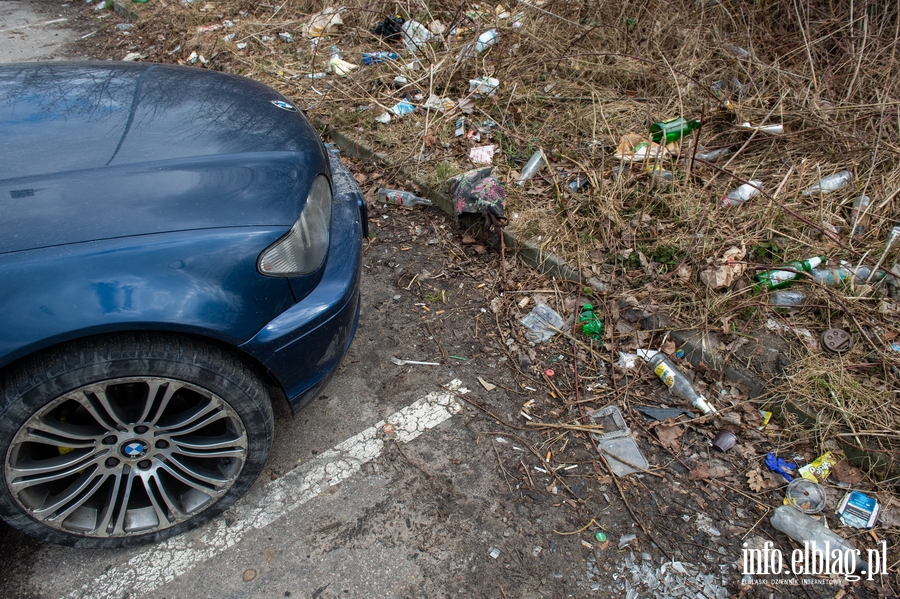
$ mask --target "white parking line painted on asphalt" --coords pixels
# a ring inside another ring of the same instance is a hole
[[[407,443],[461,411],[454,395],[468,392],[457,378],[446,386],[447,391],[433,392],[406,407],[266,485],[264,495],[255,501],[246,498],[237,502],[229,511],[238,517],[228,526],[223,516],[195,531],[170,539],[142,552],[123,564],[109,569],[101,576],[68,595],[72,599],[99,599],[125,596],[134,597],[146,594],[184,574],[194,567],[240,542],[247,533],[264,527],[301,506],[318,495],[352,476],[366,463],[375,459],[382,453],[385,443],[385,424],[393,426],[392,435],[400,442]]]

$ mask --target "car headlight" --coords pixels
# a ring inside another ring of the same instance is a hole
[[[285,277],[309,274],[321,266],[328,250],[332,207],[332,194],[329,182],[324,175],[318,175],[313,183],[306,202],[298,219],[287,234],[264,251],[258,259],[258,270],[262,275]]]

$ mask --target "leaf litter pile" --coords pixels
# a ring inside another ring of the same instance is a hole
[[[762,509],[780,501],[786,481],[762,464],[767,452],[802,465],[829,451],[839,458],[828,477],[830,508],[845,492],[836,483],[867,490],[883,503],[878,533],[890,539],[891,572],[896,570],[894,495],[898,473],[900,331],[897,284],[900,226],[900,5],[874,2],[634,2],[398,3],[222,2],[153,0],[125,7],[136,16],[130,29],[115,29],[120,16],[97,9],[102,29],[87,41],[111,58],[187,64],[253,77],[279,89],[310,117],[380,153],[361,168],[386,174],[360,180],[370,199],[379,185],[426,195],[472,167],[490,165],[507,190],[506,230],[522,241],[559,256],[574,269],[568,281],[521,275],[519,258],[508,252],[490,305],[498,342],[530,386],[549,390],[548,402],[517,407],[519,424],[544,423],[550,446],[591,432],[590,412],[610,404],[621,407],[631,428],[709,490],[732,486]],[[719,411],[715,417],[644,419],[633,408],[640,405],[691,407],[668,394],[640,359],[634,368],[612,365],[638,349],[661,349]],[[549,342],[528,342],[519,321],[541,301],[561,315],[565,323]],[[722,360],[713,368],[677,358],[676,331],[696,330]],[[600,341],[581,336],[576,318],[583,303],[591,302],[606,328]],[[718,430],[733,430],[741,441],[730,452],[697,454],[696,437],[709,441]],[[761,394],[722,378],[724,367],[748,368],[766,382]],[[680,117],[685,121],[672,143],[650,139],[651,126]],[[821,334],[832,328],[848,331],[853,346],[829,353]],[[767,270],[795,280],[781,291],[763,288]],[[463,248],[470,253],[484,249],[467,234]],[[878,535],[841,528],[846,535],[865,536],[862,546]],[[801,261],[822,258],[814,277]],[[522,177],[528,160],[537,170]]]

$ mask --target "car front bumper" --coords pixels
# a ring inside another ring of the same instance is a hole
[[[356,181],[336,156],[331,158],[334,201],[332,217],[332,229],[328,257],[322,279],[313,291],[269,323],[239,347],[264,365],[281,387],[294,411],[316,396],[332,377],[350,346],[358,324],[360,309],[360,280],[363,236],[367,223],[366,205]]]

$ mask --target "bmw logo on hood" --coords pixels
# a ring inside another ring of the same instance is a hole
[[[147,448],[142,442],[138,441],[134,441],[127,444],[123,447],[123,452],[126,456],[131,457],[139,457],[145,453]]]
[[[299,110],[295,106],[288,102],[279,100],[271,100],[271,103],[277,107],[287,111],[293,112],[297,112]]]

